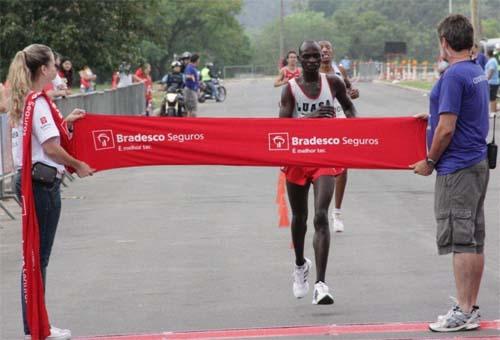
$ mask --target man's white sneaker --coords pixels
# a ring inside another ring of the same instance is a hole
[[[332,295],[329,293],[329,289],[327,285],[323,282],[320,281],[314,285],[314,291],[312,304],[317,304],[324,305],[333,304],[334,302]]]
[[[474,305],[470,314],[470,318],[467,323],[466,330],[472,330],[476,329],[480,327],[480,321],[481,317],[479,307],[480,306]],[[451,308],[446,315],[438,315],[437,320],[438,323],[441,322],[450,317],[450,316],[458,307],[458,301],[455,297],[451,296],[450,297],[451,301],[452,299],[453,304]]]
[[[472,330],[476,329],[480,327],[480,323],[481,317],[479,307],[480,306],[474,305],[471,312],[471,317],[468,321],[467,331],[468,330]]]
[[[312,264],[311,260],[305,258],[305,263],[301,266],[295,266],[293,273],[294,282],[293,283],[293,293],[296,298],[302,298],[308,293],[309,289],[308,277]]]
[[[472,317],[471,313],[465,313],[461,310],[459,306],[456,306],[447,313],[444,318],[440,318],[437,322],[429,324],[429,330],[436,332],[455,332],[465,330],[469,330],[470,321]],[[474,327],[470,329],[475,329]]]
[[[46,340],[70,340],[71,338],[71,331],[67,329],[60,329],[56,327],[51,326],[50,333],[49,337],[46,338]],[[24,340],[31,340],[31,335],[26,335]]]
[[[333,223],[333,231],[336,232],[343,232],[344,230],[344,225],[343,221],[342,214],[338,213],[333,213],[332,217]]]

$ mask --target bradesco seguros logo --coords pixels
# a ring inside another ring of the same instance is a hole
[[[268,135],[269,147],[269,151],[285,151],[289,150],[289,134],[286,132],[282,132],[280,133],[269,133]]]
[[[114,136],[112,130],[95,130],[93,131],[92,131],[94,142],[95,149],[98,150],[111,149],[115,148]]]

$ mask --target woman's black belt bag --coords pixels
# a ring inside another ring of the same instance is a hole
[[[57,178],[57,176],[58,172],[56,167],[50,166],[40,162],[35,162],[37,163],[33,164],[32,171],[32,180],[42,183],[47,184],[54,184]]]

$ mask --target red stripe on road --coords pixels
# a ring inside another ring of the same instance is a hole
[[[331,336],[344,334],[391,333],[414,332],[428,331],[428,323],[388,323],[384,324],[369,324],[335,325],[302,326],[286,327],[260,328],[197,331],[183,332],[169,332],[154,334],[126,335],[102,336],[77,338],[77,340],[171,340],[192,339],[196,340],[209,339],[231,339],[254,338],[279,337],[304,336],[314,336],[327,335]],[[500,320],[481,322],[481,329],[500,330]],[[500,340],[500,336],[487,336],[481,338]],[[453,339],[461,339],[454,336]]]

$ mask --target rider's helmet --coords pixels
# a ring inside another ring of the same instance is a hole
[[[174,61],[171,63],[171,67],[172,69],[176,67],[181,67],[181,63],[178,61]]]
[[[190,59],[192,55],[190,52],[186,51],[181,55],[180,61],[181,60],[186,59]]]
[[[211,62],[208,62],[205,64],[208,69],[209,67],[209,69],[213,67],[215,65]]]

